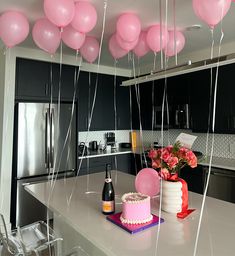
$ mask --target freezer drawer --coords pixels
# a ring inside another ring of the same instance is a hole
[[[235,203],[235,171],[222,169],[216,168],[212,168],[209,183],[207,194],[207,195],[212,197],[230,202]],[[206,173],[206,179],[207,177],[208,169]]]

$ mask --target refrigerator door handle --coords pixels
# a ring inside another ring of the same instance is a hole
[[[45,166],[48,170],[49,167],[49,163],[50,151],[50,124],[49,109],[46,109],[45,118],[46,116],[45,121]]]
[[[54,166],[54,135],[55,137],[54,132],[55,127],[54,122],[54,110],[52,107],[51,111],[50,118],[51,127],[50,125],[50,168],[53,168]]]

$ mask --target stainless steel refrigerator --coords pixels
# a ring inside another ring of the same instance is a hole
[[[14,139],[12,192],[11,213],[11,221],[13,226],[20,226],[28,224],[38,220],[45,220],[47,217],[47,208],[27,192],[25,191],[24,187],[26,184],[44,181],[52,178],[52,173],[58,173],[58,178],[75,176],[77,161],[77,153],[76,112],[76,105],[74,106],[70,103],[53,104],[45,103],[17,103],[15,111],[15,116]]]

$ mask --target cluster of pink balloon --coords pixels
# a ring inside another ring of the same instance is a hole
[[[97,15],[95,7],[87,1],[77,0],[44,0],[44,10],[46,18],[38,19],[34,25],[32,33],[33,39],[37,46],[50,54],[54,54],[58,48],[61,40],[69,47],[80,52],[84,59],[91,63],[97,58],[99,51],[99,44],[98,39],[85,35],[93,29],[97,21]],[[181,31],[170,31],[163,25],[157,24],[152,26],[146,31],[141,31],[141,22],[137,15],[130,13],[124,13],[118,19],[116,25],[116,33],[112,35],[109,41],[109,50],[112,56],[116,59],[122,58],[131,50],[139,57],[143,56],[151,50],[156,53],[163,50],[166,56],[170,57],[181,51],[185,44],[185,37]],[[25,40],[29,32],[29,24],[27,19],[22,13],[15,11],[7,11],[0,16],[0,36],[6,47],[11,48]],[[212,29],[220,22],[227,13],[231,4],[231,0],[192,0],[193,8],[196,15],[207,24]]]
[[[32,34],[33,40],[39,48],[51,54],[54,54],[60,45],[61,39],[69,47],[76,50],[80,50],[82,57],[91,63],[94,62],[98,55],[99,51],[99,43],[97,39],[86,35],[89,32],[95,27],[97,20],[97,12],[93,5],[86,1],[60,0],[44,0],[44,6],[45,18],[42,18],[36,21],[33,27]],[[15,11],[10,11],[3,13],[0,17],[0,37],[6,46],[6,47],[10,48],[24,41],[29,33],[29,23],[26,17],[22,13]]]
[[[181,31],[168,31],[166,27],[159,24],[154,25],[150,27],[147,31],[141,31],[141,23],[138,17],[134,14],[130,13],[126,13],[121,15],[118,19],[116,26],[116,33],[112,35],[109,41],[109,50],[112,56],[116,59],[122,58],[124,56],[132,49],[136,56],[141,57],[147,54],[151,50],[154,52],[158,52],[164,50],[166,56],[173,56],[178,53],[182,50],[185,44],[185,37]]]
[[[49,52],[50,54],[54,54],[59,46],[61,39],[69,47],[75,50],[80,50],[81,54],[85,60],[91,63],[94,62],[98,55],[99,51],[99,43],[97,39],[93,37],[87,36],[86,37],[86,33],[90,32],[95,26],[97,21],[97,14],[96,10],[92,4],[86,1],[79,1],[75,2],[75,4],[73,0],[44,0],[44,10],[46,17],[35,22],[32,33],[33,39],[37,46],[45,51]]]

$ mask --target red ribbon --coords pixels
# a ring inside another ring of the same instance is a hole
[[[182,211],[178,213],[177,212],[177,217],[179,218],[183,218],[187,217],[190,213],[194,211],[196,209],[188,209],[188,189],[187,182],[184,180],[180,178],[177,180],[180,181],[182,184],[182,189],[181,187],[182,193]]]

